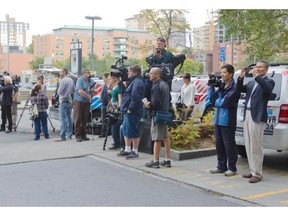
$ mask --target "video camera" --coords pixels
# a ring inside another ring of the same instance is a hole
[[[246,67],[245,70],[245,77],[253,77],[253,74],[249,72],[254,68],[252,67]]]
[[[121,117],[121,113],[119,112],[115,112],[109,111],[111,112],[107,112],[105,118],[110,121],[111,126],[112,125],[116,123]]]
[[[209,75],[208,85],[210,86],[219,87],[223,84],[222,83],[221,76],[217,76],[212,74],[213,75]]]
[[[121,80],[124,81],[128,81],[128,70],[124,64],[124,60],[127,60],[128,59],[127,56],[123,56],[122,54],[122,57],[115,62],[115,63],[110,67],[116,71],[110,71],[110,76],[119,77],[121,77]]]
[[[15,86],[19,87],[19,83],[21,82],[21,78],[17,75],[14,76],[10,78],[12,78],[12,84]],[[4,86],[4,77],[6,76],[10,76],[10,74],[6,71],[5,71],[1,74],[0,75],[0,86]]]
[[[157,54],[163,55],[164,54],[164,50],[160,48],[156,47],[158,48],[155,48]]]

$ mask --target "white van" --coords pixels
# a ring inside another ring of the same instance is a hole
[[[270,64],[267,76],[275,81],[275,86],[273,90],[272,96],[268,103],[267,109],[268,117],[264,133],[263,141],[263,145],[264,149],[271,149],[279,151],[288,150],[288,64],[282,64]],[[246,157],[246,153],[245,149],[243,133],[243,120],[244,104],[245,93],[241,93],[241,96],[238,104],[237,117],[237,126],[235,135],[238,152],[240,156]],[[235,72],[234,78],[236,82],[241,70],[239,70]],[[244,77],[244,84],[250,81],[254,77]]]
[[[194,109],[192,115],[196,113],[198,114],[196,115],[202,116],[204,115],[213,109],[213,107],[211,106],[209,98],[207,98],[208,92],[208,83],[209,77],[207,76],[198,76],[196,77],[191,77],[191,81],[194,85],[195,89],[194,101],[195,101]],[[172,101],[171,99],[171,103],[175,106],[180,96],[181,88],[184,84],[182,77],[174,77],[172,81],[171,95]]]

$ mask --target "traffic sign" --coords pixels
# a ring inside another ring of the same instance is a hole
[[[220,53],[220,60],[221,62],[225,62],[226,58],[225,53]]]
[[[225,47],[220,47],[220,53],[225,53]]]

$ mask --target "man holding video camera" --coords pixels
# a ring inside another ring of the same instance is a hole
[[[120,152],[117,156],[126,156],[126,159],[133,159],[139,157],[138,152],[138,148],[140,140],[140,134],[139,130],[141,117],[142,117],[143,113],[142,99],[144,98],[145,90],[145,85],[142,77],[141,76],[141,70],[140,66],[136,65],[130,65],[128,72],[129,83],[123,95],[120,111],[124,114],[124,119],[122,125],[122,132],[124,136],[125,144],[125,149]],[[131,141],[133,146],[132,152],[131,150]]]
[[[210,97],[210,101],[212,105],[215,109],[213,121],[215,127],[214,131],[216,147],[217,155],[217,165],[215,169],[210,170],[210,173],[215,174],[224,174],[224,176],[228,177],[236,175],[237,171],[236,165],[238,158],[235,139],[236,122],[238,102],[240,95],[236,88],[236,84],[233,78],[234,72],[234,68],[231,64],[227,64],[221,67],[221,79],[210,76],[208,83],[209,86],[208,95]]]

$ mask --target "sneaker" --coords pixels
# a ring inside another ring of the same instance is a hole
[[[84,141],[89,141],[90,140],[87,136],[83,136],[82,139]]]
[[[72,140],[72,135],[68,137],[67,138],[67,139]]]
[[[159,161],[154,162],[152,159],[150,162],[146,163],[145,164],[146,167],[153,168],[160,168],[159,163]]]
[[[227,171],[223,170],[217,168],[213,170],[210,170],[210,173],[213,174],[221,174],[226,172]]]
[[[53,140],[56,142],[66,141],[66,139],[64,139],[60,137],[56,139]]]
[[[110,150],[117,150],[121,147],[113,146],[111,147],[107,148]]]
[[[133,151],[131,151],[130,154],[129,153],[126,157],[126,159],[135,159],[139,157],[140,156]]]
[[[224,175],[227,177],[229,177],[233,176],[237,174],[237,172],[234,172],[230,170],[227,170]]]
[[[78,142],[82,142],[82,138],[80,137],[76,137],[76,141]]]
[[[131,153],[129,152],[124,151],[126,150],[121,150],[123,151],[119,151],[121,152],[117,154],[118,157],[122,157],[127,156]]]
[[[169,160],[170,161],[162,160],[164,161],[160,162],[160,165],[166,167],[170,168],[171,166],[171,161]]]

